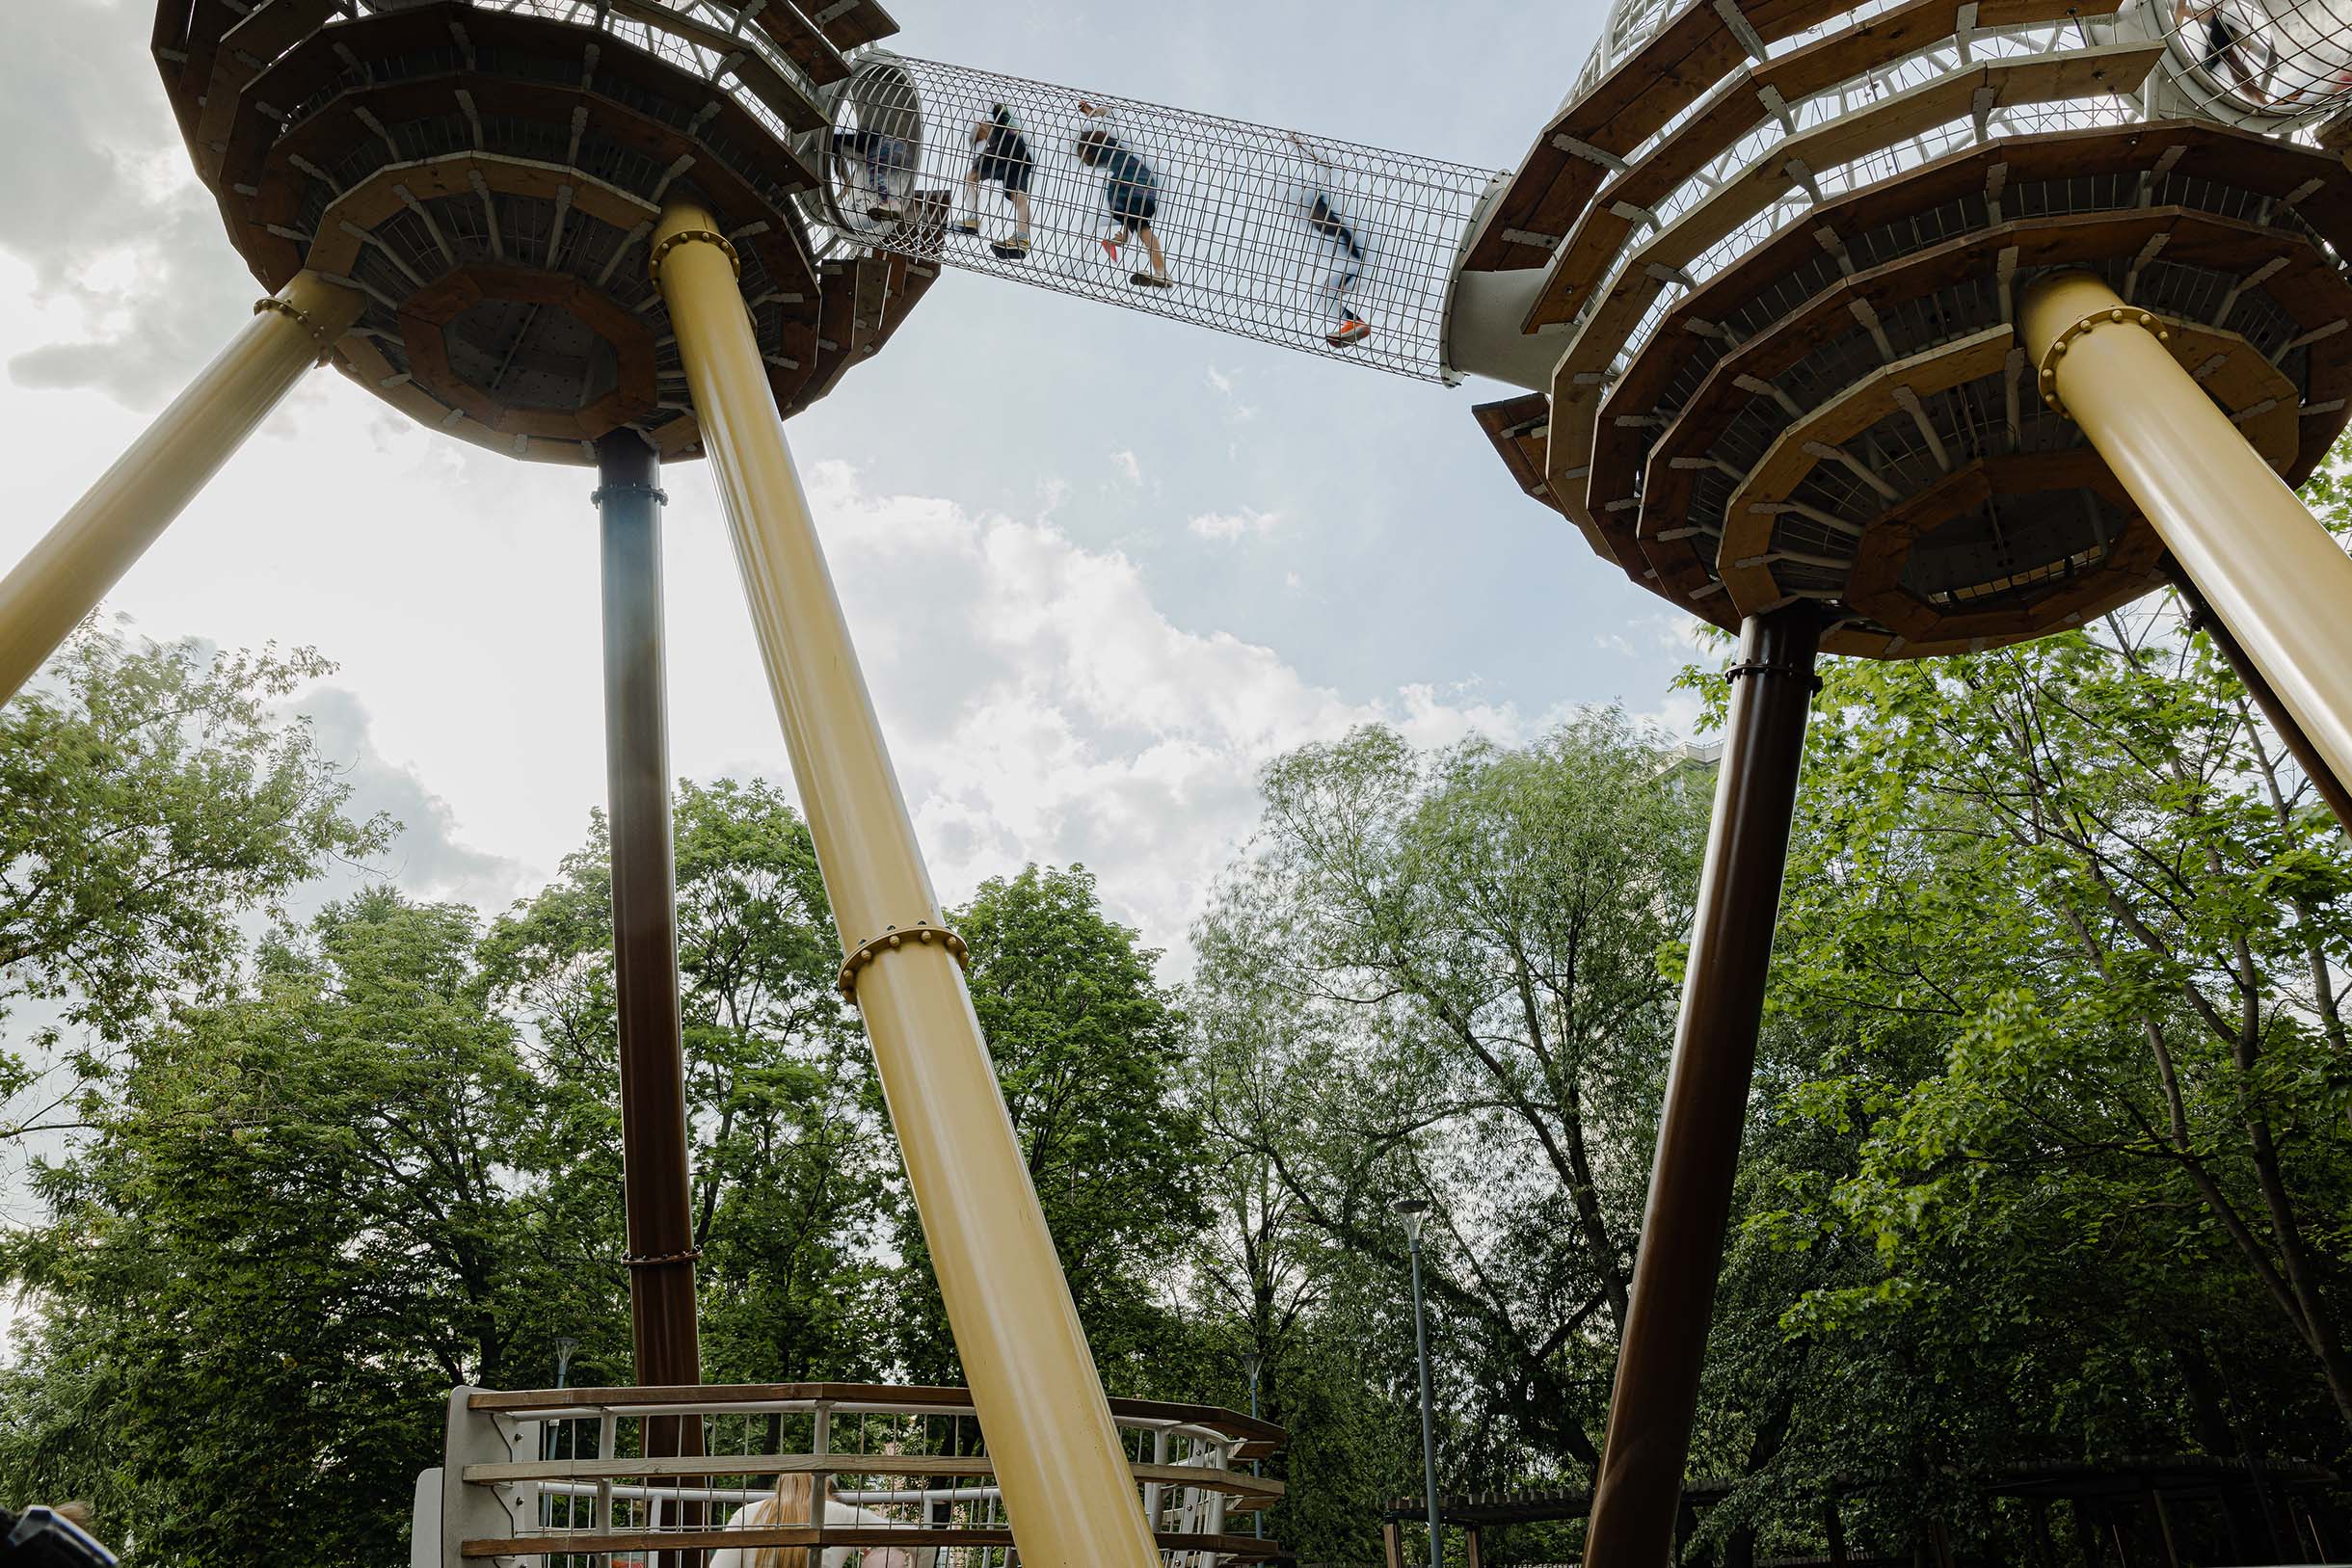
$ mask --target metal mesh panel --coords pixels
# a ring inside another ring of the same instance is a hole
[[[897,252],[1419,378],[1442,380],[1449,275],[1466,230],[1495,172],[930,62],[872,55],[838,101],[827,158],[831,224],[840,244]]]
[[[2170,42],[2171,87],[2194,108],[2212,117],[2280,127],[2307,125],[2331,117],[2352,104],[2352,0],[2161,0],[2150,9]]]

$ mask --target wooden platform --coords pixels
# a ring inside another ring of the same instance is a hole
[[[708,7],[696,0],[614,0],[607,28],[447,1],[350,17],[335,0],[161,0],[153,50],[196,162],[258,282],[274,291],[306,266],[364,291],[372,304],[333,358],[343,372],[418,421],[517,458],[592,463],[591,442],[616,428],[637,428],[670,460],[698,456],[701,442],[663,307],[648,275],[646,242],[665,198],[689,192],[711,207],[734,245],[779,409],[789,414],[826,393],[852,363],[878,351],[937,274],[920,257],[818,252],[798,199],[821,180],[786,138],[826,124],[820,94],[851,71],[842,51],[889,34],[895,24],[871,0]]]
[[[1709,245],[1728,230],[1705,209],[1718,200],[1753,210],[1735,181],[1646,237],[1592,297],[1564,352],[1550,394],[1484,406],[1478,416],[1521,488],[1557,509],[1635,580],[1717,625],[1803,597],[1831,608],[1831,651],[1902,658],[1993,646],[2074,625],[2149,591],[2158,552],[2152,535],[2072,426],[2042,403],[2014,331],[2017,297],[2042,269],[2087,266],[2164,321],[2185,363],[2290,483],[2308,476],[2344,427],[2352,381],[2352,286],[2335,257],[2352,252],[2352,184],[2329,154],[2215,125],[2164,123],[2000,136],[1816,203],[1701,279],[1689,278],[1689,225]],[[2092,53],[2059,69],[2023,56],[2009,65],[2057,88],[2106,66]],[[1571,240],[1549,274],[1572,307],[1576,251]],[[1878,142],[1887,122],[1838,145]]]

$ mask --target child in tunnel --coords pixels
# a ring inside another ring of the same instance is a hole
[[[1148,163],[1109,128],[1114,123],[1108,108],[1081,99],[1078,105],[1082,115],[1101,122],[1081,132],[1076,141],[1077,156],[1088,168],[1104,174],[1104,202],[1117,232],[1097,241],[1115,264],[1128,238],[1139,240],[1148,254],[1149,270],[1135,270],[1130,280],[1137,287],[1172,287],[1164,255],[1153,225],[1158,209],[1158,177]]]
[[[965,216],[955,225],[956,232],[971,236],[979,235],[978,192],[983,181],[999,184],[1014,214],[1016,226],[1008,241],[992,243],[991,249],[1000,259],[1014,260],[1027,256],[1031,245],[1031,214],[1029,195],[1035,173],[1035,162],[1018,116],[1001,101],[993,105],[989,117],[973,124],[969,141],[975,150],[963,182]]]
[[[1334,172],[1328,160],[1294,133],[1290,139],[1320,168],[1290,186],[1287,201],[1291,213],[1302,222],[1308,233],[1308,272],[1322,272],[1316,298],[1335,324],[1324,337],[1332,347],[1353,346],[1366,340],[1374,330],[1354,309],[1351,297],[1372,264],[1370,237],[1359,223],[1352,222],[1332,188]]]
[[[864,216],[878,223],[895,223],[902,217],[901,191],[911,185],[914,170],[914,152],[908,141],[869,129],[832,132],[832,155],[836,175],[850,192],[853,206],[863,203]]]

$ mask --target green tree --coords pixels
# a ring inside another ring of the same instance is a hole
[[[1202,1217],[1198,1187],[1203,1136],[1181,1084],[1184,1040],[1181,1014],[1153,975],[1157,954],[1103,914],[1091,872],[1030,866],[1011,879],[990,879],[951,920],[971,946],[970,990],[1012,1122],[1091,1343],[1115,1394],[1151,1395],[1169,1361],[1163,1351],[1178,1333],[1166,1274]],[[953,1349],[917,1218],[910,1201],[900,1208],[902,1358],[919,1380],[954,1376]]]
[[[144,1037],[86,1144],[39,1178],[51,1223],[12,1240],[0,1260],[40,1304],[28,1354],[0,1383],[0,1474],[12,1491],[92,1495],[135,1563],[241,1564],[275,1559],[298,1521],[307,1561],[364,1564],[403,1561],[409,1483],[439,1452],[440,1409],[452,1384],[509,1381],[545,1352],[518,1331],[548,1294],[574,1289],[569,1273],[539,1266],[500,1162],[523,1139],[535,1100],[509,1024],[489,1008],[473,959],[474,916],[460,907],[412,905],[384,890],[333,906],[307,929],[270,942],[250,995],[196,1010]]]
[[[869,1107],[870,1059],[833,984],[841,955],[807,827],[774,784],[723,782],[681,784],[674,805],[682,1012],[692,1143],[692,1201],[708,1375],[744,1381],[870,1375],[879,1366],[877,1292],[886,1268],[874,1246],[889,1152]],[[485,948],[497,994],[526,1019],[555,1118],[545,1140],[546,1202],[571,1209],[593,1203],[596,1216],[575,1215],[572,1235],[601,1235],[605,1257],[620,1253],[620,1156],[608,832],[600,812],[585,844],[564,861],[558,880],[496,924]],[[628,1378],[627,1357],[589,1375]]]
[[[2019,1458],[2093,1460],[2169,1450],[2333,1458],[2352,1431],[2342,1299],[2352,1166],[2343,990],[2352,928],[2352,851],[2211,649],[2159,602],[2054,639],[1962,660],[1832,669],[1819,713],[1784,908],[1761,1112],[1742,1182],[1751,1213],[1733,1256],[1717,1341],[1789,1403],[1796,1434],[1766,1482],[1787,1500],[1813,1494],[1829,1470],[1904,1478],[1885,1510],[1964,1518],[1964,1477]]]
[[[36,1025],[0,1049],[0,1141],[79,1121],[68,1105],[110,1051],[170,1001],[218,999],[236,975],[242,916],[277,912],[279,899],[334,860],[361,857],[385,846],[392,824],[352,821],[342,811],[349,792],[302,722],[284,717],[277,704],[334,667],[310,651],[213,653],[195,642],[137,643],[94,622],[78,630],[33,682],[0,709],[0,1019],[23,1002],[40,1003]],[[76,1072],[27,1095],[36,1071],[72,1030],[89,1041]]]
[[[1279,758],[1262,777],[1268,804],[1255,853],[1233,872],[1196,936],[1202,991],[1276,1013],[1248,1025],[1270,1090],[1221,1098],[1211,1113],[1225,1135],[1272,1166],[1297,1217],[1359,1259],[1376,1260],[1390,1298],[1404,1270],[1403,1238],[1386,1206],[1407,1192],[1432,1197],[1430,1290],[1464,1383],[1457,1474],[1510,1474],[1561,1455],[1592,1464],[1616,1329],[1621,1321],[1676,994],[1662,960],[1687,934],[1706,802],[1669,755],[1612,712],[1568,725],[1523,751],[1477,741],[1429,757],[1377,728]],[[1203,1046],[1212,1061],[1235,1051],[1239,1035]]]

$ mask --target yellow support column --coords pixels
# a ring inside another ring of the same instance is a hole
[[[301,377],[358,320],[365,297],[305,272],[276,297],[257,304],[254,318],[0,583],[0,703],[11,697],[204,486]]]
[[[947,931],[868,695],[737,285],[735,254],[708,213],[690,202],[674,202],[659,221],[652,255],[718,484],[770,684],[846,954],[842,985],[862,1009],[949,1318],[1024,1563],[1030,1568],[1145,1568],[1159,1561],[1105,1397],[962,980],[962,943]]]
[[[2041,368],[2043,394],[2078,424],[2204,597],[2339,779],[2352,779],[2352,561],[2165,346],[2163,322],[2126,304],[2095,275],[2072,273],[2045,278],[2028,292],[2020,314],[2027,345]]]

